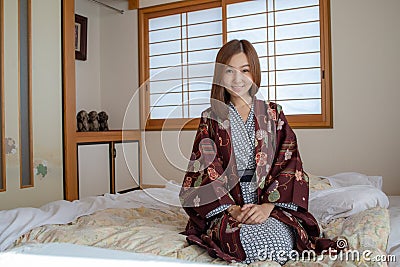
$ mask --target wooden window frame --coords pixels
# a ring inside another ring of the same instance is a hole
[[[226,5],[233,3],[240,2],[240,0],[201,0],[197,1],[185,1],[145,8],[139,10],[139,63],[140,98],[140,109],[141,129],[148,130],[194,130],[198,128],[199,118],[155,119],[148,119],[150,110],[150,94],[149,87],[147,82],[149,77],[149,59],[148,20],[152,18],[191,11],[200,7],[204,9],[215,7],[222,7],[223,38],[223,42],[226,43],[227,33],[227,22]],[[320,55],[321,77],[321,114],[287,115],[287,119],[293,128],[333,128],[332,92],[331,49],[330,26],[330,0],[319,0],[320,14]]]

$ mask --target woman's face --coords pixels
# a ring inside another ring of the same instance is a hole
[[[244,97],[249,95],[249,90],[253,82],[252,78],[252,74],[250,72],[250,68],[247,57],[242,51],[241,53],[233,55],[227,65],[224,69],[222,80],[224,86],[232,96]]]

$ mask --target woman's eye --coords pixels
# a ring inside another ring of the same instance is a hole
[[[226,73],[230,73],[228,74],[233,73],[233,70],[231,69],[226,69]]]
[[[251,71],[248,69],[244,69],[241,71],[246,73]]]

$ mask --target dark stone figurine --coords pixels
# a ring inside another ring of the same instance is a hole
[[[99,128],[98,115],[96,111],[92,111],[88,114],[89,118],[89,121],[88,119],[89,125],[89,131],[99,131]]]
[[[102,111],[98,113],[99,129],[99,131],[107,131],[109,130],[108,125],[108,116],[106,112]]]
[[[89,118],[87,112],[84,110],[80,110],[82,111],[79,111],[76,118],[77,118],[77,128],[78,132],[85,132],[89,131],[89,121],[88,123]]]

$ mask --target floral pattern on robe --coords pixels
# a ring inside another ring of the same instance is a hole
[[[188,169],[185,175],[180,195],[181,202],[184,209],[190,217],[184,233],[189,243],[194,243],[206,249],[211,256],[218,257],[230,262],[243,261],[246,257],[241,244],[239,235],[241,223],[226,214],[208,219],[206,216],[209,212],[222,205],[243,205],[243,198],[241,194],[237,169],[230,136],[230,126],[229,119],[223,121],[209,108],[203,112],[194,142]],[[295,204],[299,207],[297,211],[276,206],[270,216],[275,218],[294,228],[297,234],[296,247],[300,252],[307,249],[313,249],[318,253],[329,247],[337,249],[336,243],[332,240],[320,238],[320,231],[317,221],[308,211],[308,177],[303,169],[295,134],[289,125],[279,105],[254,99],[255,126],[256,136],[255,149],[257,192],[257,204],[278,202]]]

